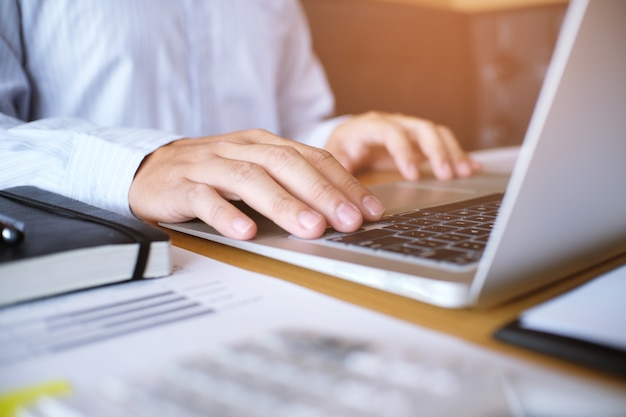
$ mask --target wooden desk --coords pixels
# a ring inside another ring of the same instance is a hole
[[[626,256],[535,293],[530,294],[506,304],[489,310],[450,310],[434,306],[313,271],[177,232],[167,230],[175,245],[232,265],[285,280],[324,294],[422,326],[453,335],[474,343],[494,350],[530,361],[541,366],[621,387],[626,387],[626,381],[612,376],[564,361],[503,343],[493,339],[491,335],[498,328],[516,318],[521,311],[574,287],[626,260]],[[370,174],[360,175],[361,180],[367,184],[379,183],[398,179],[396,174],[386,173]]]

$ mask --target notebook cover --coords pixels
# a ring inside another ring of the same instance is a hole
[[[142,278],[148,258],[152,242],[169,242],[169,235],[163,231],[138,219],[128,217],[112,212],[35,187],[23,186],[0,190],[0,213],[24,224],[24,239],[16,245],[2,244],[0,252],[0,263],[44,256],[66,251],[109,245],[139,243],[140,247],[134,271],[130,271],[128,278]]]

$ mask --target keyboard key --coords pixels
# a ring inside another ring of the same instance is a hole
[[[385,247],[396,245],[401,245],[410,242],[410,240],[405,238],[394,236],[385,237],[365,242],[359,243],[358,246],[368,247],[374,249],[379,249]]]
[[[491,231],[487,229],[475,228],[467,228],[465,229],[457,230],[456,233],[457,233],[470,236],[481,236],[488,235]]]
[[[406,231],[418,229],[419,225],[414,224],[411,222],[408,223],[396,223],[383,227],[383,229],[398,231]]]
[[[462,219],[462,217],[449,214],[438,214],[436,215],[430,216],[429,219],[437,220],[441,222],[445,222],[454,220],[458,220]]]
[[[479,215],[468,217],[465,220],[482,223],[491,222],[495,221],[495,216],[483,214],[482,214],[480,215]]]
[[[411,230],[413,231],[408,231],[400,233],[399,236],[409,238],[418,239],[431,237],[438,236],[438,234],[437,233],[429,232],[422,230]],[[462,238],[465,239],[465,237]]]
[[[405,218],[414,219],[432,216],[433,214],[432,212],[420,210],[416,210],[409,212],[402,213],[399,215]]]
[[[447,226],[462,227],[475,227],[479,226],[479,223],[465,220],[455,220],[446,223]]]
[[[468,209],[458,209],[460,210],[452,211],[451,214],[456,215],[462,217],[466,217],[470,216],[479,215],[482,213],[479,211]]]
[[[420,219],[412,221],[409,224],[420,226],[428,226],[437,225],[441,223],[442,222],[428,218],[425,219]]]
[[[466,242],[459,243],[454,245],[455,248],[466,249],[472,250],[473,251],[480,251],[484,250],[485,246],[485,244],[483,243],[471,241],[464,241]]]
[[[458,230],[458,228],[456,227],[444,226],[439,225],[435,226],[432,226],[424,228],[423,230],[431,232],[440,233],[445,233],[454,232]]]
[[[444,233],[442,234],[438,234],[436,235],[436,239],[450,242],[458,242],[469,239],[468,238],[468,236],[464,235],[460,235],[452,233]]]
[[[445,246],[446,244],[445,242],[428,239],[422,239],[424,240],[419,240],[411,242],[411,246],[415,246],[425,248],[437,248]]]
[[[383,251],[400,254],[409,256],[420,257],[424,254],[425,250],[420,248],[409,246],[394,246],[382,248]]]
[[[413,219],[410,217],[406,217],[402,215],[396,214],[397,215],[392,215],[383,217],[378,223],[381,224],[385,224],[404,223],[409,221]]]
[[[394,233],[393,231],[385,229],[373,229],[346,235],[341,235],[337,237],[332,238],[328,239],[333,242],[336,242],[352,244],[358,244],[359,242],[368,241],[378,238],[386,236],[393,235]]]

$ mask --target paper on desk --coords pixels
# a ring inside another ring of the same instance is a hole
[[[522,327],[568,337],[608,346],[626,351],[626,264],[604,274],[579,287],[523,313],[520,322]]]
[[[626,410],[626,390],[543,370],[531,364],[509,358],[449,336],[432,331],[334,299],[281,280],[239,269],[175,247],[173,251],[176,272],[169,278],[133,282],[25,304],[0,310],[0,404],[3,395],[54,381],[65,381],[71,386],[96,392],[104,376],[122,377],[198,352],[204,347],[217,346],[283,329],[301,329],[341,335],[392,347],[401,351],[427,351],[434,354],[479,361],[487,368],[497,367],[508,376],[529,415],[534,415],[529,410],[538,409],[539,415],[615,415],[615,410]]]

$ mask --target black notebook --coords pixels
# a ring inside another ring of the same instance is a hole
[[[44,190],[28,186],[0,190],[0,220],[3,226],[0,247],[0,305],[8,304],[61,293],[129,280],[165,276],[171,273],[170,239],[166,232],[143,221],[105,210]]]
[[[496,331],[494,337],[499,340],[582,365],[621,377],[626,379],[626,351],[578,339],[525,328],[517,320]]]
[[[494,336],[500,340],[626,378],[626,265],[621,265],[568,292],[525,311],[513,322],[498,330]]]

